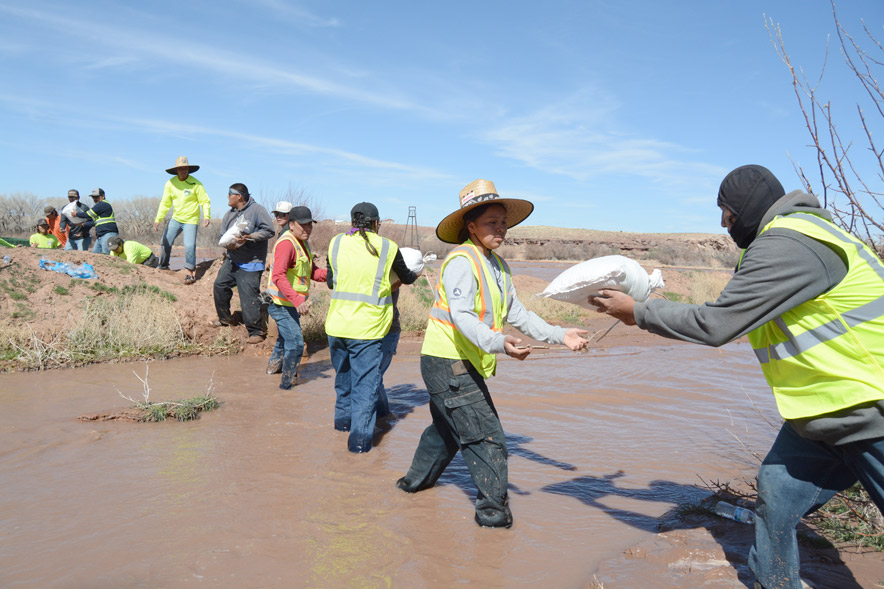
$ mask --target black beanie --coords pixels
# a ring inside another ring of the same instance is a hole
[[[758,165],[746,165],[737,168],[728,174],[721,183],[718,195],[718,205],[726,207],[735,214],[736,220],[728,232],[739,247],[744,249],[755,239],[762,219],[771,206],[785,194],[782,185],[768,169]]]

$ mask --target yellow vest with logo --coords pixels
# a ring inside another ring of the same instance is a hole
[[[884,400],[884,265],[869,247],[823,218],[809,213],[793,213],[773,219],[758,235],[772,228],[785,228],[797,231],[829,246],[846,262],[848,270],[844,279],[831,290],[794,308],[749,333],[748,337],[776,399],[780,414],[787,420],[817,416],[871,401]]]
[[[276,305],[294,307],[293,303],[286,298],[273,282],[273,263],[277,247],[284,241],[291,242],[297,255],[297,260],[294,266],[286,270],[286,278],[295,292],[302,294],[305,298],[309,298],[309,293],[312,271],[312,255],[308,244],[300,242],[287,230],[279,237],[274,245],[270,258],[270,272],[268,278],[267,291]]]
[[[511,275],[508,265],[492,251],[491,255],[493,261],[489,261],[472,241],[468,240],[449,253],[440,270],[434,305],[432,306],[421,352],[422,354],[451,359],[467,359],[485,379],[491,376],[496,372],[496,356],[481,349],[460,332],[453,323],[444,286],[442,282],[442,275],[448,263],[456,257],[465,257],[470,263],[478,286],[474,302],[474,309],[480,321],[496,332],[502,332],[508,309],[507,293],[511,283]],[[490,267],[493,262],[501,270],[504,282],[504,289],[502,293]]]
[[[383,338],[389,331],[393,316],[390,273],[398,247],[395,243],[372,232],[366,231],[366,236],[379,255],[370,254],[361,233],[339,234],[332,238],[328,248],[329,264],[333,273],[334,287],[325,324],[326,333],[331,336],[352,339],[370,340]]]

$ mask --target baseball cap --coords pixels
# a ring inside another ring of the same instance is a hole
[[[90,196],[93,197],[104,196],[105,194],[104,190],[101,188],[97,188],[92,191],[92,192]]]
[[[109,238],[107,242],[109,250],[113,251],[117,249],[123,243],[123,239],[118,236],[114,236]]]
[[[35,226],[49,226],[49,224],[45,218],[41,217],[42,218],[39,218],[35,224]]]
[[[379,212],[374,204],[367,202],[363,202],[354,206],[351,211],[351,220],[357,220],[357,216],[361,215],[367,221],[374,221],[379,220]]]
[[[289,221],[295,221],[300,224],[304,224],[313,223],[312,213],[308,207],[304,206],[298,206],[292,208],[289,212]]]
[[[49,205],[44,208],[44,214],[48,215],[50,214],[57,213],[56,207]]]
[[[292,210],[293,206],[291,202],[285,201],[279,201],[271,212],[276,213],[288,213]]]
[[[68,192],[68,198],[79,198],[79,194],[78,190],[74,189],[70,189]]]

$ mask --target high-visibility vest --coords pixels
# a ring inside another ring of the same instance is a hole
[[[378,253],[377,257],[368,251],[361,233],[339,234],[332,238],[329,247],[329,262],[333,275],[334,287],[325,324],[326,333],[331,336],[352,339],[382,339],[389,331],[393,316],[390,273],[398,247],[395,243],[367,230],[365,234]]]
[[[775,228],[791,229],[827,245],[839,254],[847,265],[847,273],[844,279],[832,289],[792,309],[749,333],[748,337],[775,397],[780,414],[786,419],[813,417],[868,402],[884,400],[884,265],[868,246],[821,217],[810,213],[793,213],[777,217],[758,233]]]
[[[474,309],[480,321],[496,332],[502,332],[510,302],[507,295],[510,289],[511,279],[511,272],[505,261],[492,251],[490,260],[469,239],[448,254],[439,273],[439,280],[436,290],[435,302],[430,311],[428,325],[421,352],[422,354],[445,358],[469,360],[480,374],[487,379],[496,372],[496,356],[481,349],[460,332],[453,323],[442,278],[445,268],[450,261],[457,257],[464,257],[470,262],[474,277],[478,284],[474,302]],[[496,264],[503,276],[504,286],[502,293],[489,264]]]
[[[312,254],[307,244],[300,241],[287,231],[278,238],[271,254],[270,263],[270,272],[268,278],[267,291],[271,296],[275,304],[290,307],[294,306],[277,287],[273,281],[273,260],[275,256],[277,247],[284,241],[291,242],[297,255],[296,265],[286,270],[286,278],[296,292],[302,294],[305,298],[309,298],[309,293],[312,271]]]
[[[114,213],[112,208],[110,215],[105,217],[100,217],[91,209],[86,211],[89,216],[94,220],[94,224],[96,227],[107,224],[116,222]]]

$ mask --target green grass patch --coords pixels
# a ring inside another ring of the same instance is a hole
[[[172,402],[142,403],[137,403],[133,406],[142,411],[143,415],[141,421],[150,422],[158,422],[173,419],[180,421],[186,421],[198,419],[200,414],[205,411],[211,411],[220,407],[220,403],[212,394],[207,394]]]
[[[67,296],[65,295],[70,295],[70,291],[69,289],[62,286],[58,285],[53,290],[54,293],[60,295]]]
[[[11,315],[12,318],[17,319],[22,319],[28,321],[34,319],[36,315],[33,311],[20,302],[16,302],[15,309]]]

